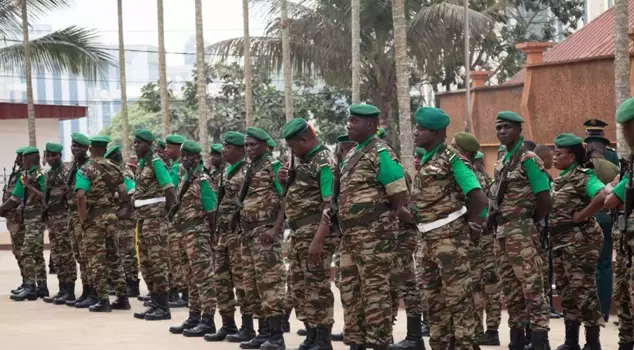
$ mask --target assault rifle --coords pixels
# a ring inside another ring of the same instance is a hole
[[[612,220],[617,223],[617,227],[621,232],[624,227],[622,227],[623,223],[622,212],[619,208],[615,208],[612,212]],[[620,166],[619,181],[621,181],[627,175],[628,167],[628,162],[624,157],[619,159]],[[625,240],[623,236],[624,235],[620,235],[618,246],[619,252],[622,254],[626,254],[625,244]]]
[[[243,202],[247,195],[250,184],[252,180],[252,173],[253,169],[256,164],[254,163],[250,163],[242,183],[238,197],[236,200],[236,208],[232,217],[230,227],[232,232],[236,232],[240,219],[241,214],[240,213],[243,207]]]
[[[333,178],[332,187],[332,191],[331,204],[329,212],[331,232],[337,233],[339,236],[343,236],[339,226],[338,209],[338,199],[340,192],[341,160],[341,155],[340,144],[337,144],[335,151],[336,153],[336,159],[335,170]]]
[[[187,177],[186,181],[182,185],[179,191],[178,198],[177,202],[171,207],[168,213],[168,219],[173,222],[175,215],[180,208],[184,196],[187,192],[193,181],[195,177],[192,170],[187,173]]]
[[[225,172],[226,164],[223,158],[222,165],[220,171],[220,181],[218,187],[216,210],[214,211],[212,224],[210,228],[211,230],[211,235],[215,235],[217,228],[217,222],[218,210],[223,199],[225,195],[225,187],[224,183],[225,179]]]
[[[288,191],[294,182],[296,178],[296,174],[295,157],[294,153],[291,150],[290,159],[290,167],[288,171],[288,175],[283,192],[283,197],[286,197]]]

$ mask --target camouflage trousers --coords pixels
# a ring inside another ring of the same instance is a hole
[[[22,245],[20,253],[24,271],[25,278],[25,282],[31,284],[38,283],[46,283],[46,266],[43,253],[43,242],[45,226],[38,213],[24,217],[24,222],[25,232],[24,241]]]
[[[127,292],[122,265],[119,253],[119,245],[117,227],[117,223],[118,219],[114,212],[114,208],[92,208],[90,211],[90,219],[83,223],[85,249],[87,256],[89,268],[91,275],[92,285],[99,300],[109,300],[108,291],[108,280],[109,278],[114,282],[116,294],[120,296],[126,296]]]
[[[217,302],[219,313],[224,316],[234,315],[236,306],[236,298],[241,314],[252,315],[252,311],[249,304],[245,298],[245,294],[243,282],[242,255],[241,255],[240,238],[238,234],[230,233],[221,233],[214,250],[215,269],[214,274],[214,280],[217,296]]]
[[[50,258],[57,267],[57,277],[60,283],[74,283],[77,278],[77,268],[71,245],[71,238],[67,223],[64,219],[68,214],[64,212],[62,213],[50,213],[47,225],[49,234],[49,238],[51,249]]]
[[[71,246],[75,260],[79,263],[80,276],[83,285],[92,285],[91,276],[89,272],[88,260],[86,250],[84,239],[84,233],[79,216],[78,212],[76,208],[73,211],[72,207],[68,214],[68,229],[71,242]]]
[[[424,254],[422,247],[422,240],[421,242],[422,237],[419,237],[417,248],[414,254],[416,282],[417,288],[421,297],[421,307],[423,314],[427,315],[427,309],[428,311],[427,303],[425,297],[423,279],[423,269],[421,268],[423,264]]]
[[[21,277],[23,282],[25,282],[25,278],[24,271],[23,262],[21,254],[21,250],[24,242],[25,233],[24,226],[20,224],[20,223],[14,211],[6,215],[6,222],[7,228],[10,233],[12,252],[15,258],[19,268]]]
[[[428,314],[430,329],[430,345],[432,349],[445,349],[449,344],[451,337],[455,338],[456,349],[464,350],[473,348],[474,340],[474,312],[472,291],[472,280],[469,257],[471,243],[467,237],[467,228],[463,222],[455,221],[447,225],[423,234],[421,246],[423,257],[421,261],[423,292],[428,303]],[[437,234],[439,230],[453,232],[466,232],[457,236],[441,238],[428,238],[424,235]]]
[[[334,264],[334,282],[335,286],[339,289],[341,289],[341,285],[340,284],[341,280],[340,265],[340,253],[339,246],[338,244],[335,248],[335,252],[332,256],[332,264]]]
[[[138,243],[140,266],[142,276],[151,294],[156,294],[167,293],[169,290],[169,283],[168,279],[169,265],[168,230],[168,222],[165,217],[159,216],[160,217],[143,218],[137,220],[138,237]]]
[[[136,221],[132,219],[120,219],[118,222],[118,227],[119,253],[124,273],[126,279],[137,281],[139,278],[138,273],[139,267],[139,263],[137,255],[135,231],[136,229]]]
[[[259,243],[258,239],[259,235],[267,231],[272,226],[261,226],[249,232],[243,232],[241,243],[243,274],[243,281],[244,285],[246,302],[250,304],[250,308],[253,312],[254,318],[259,318],[285,314],[284,305],[286,272],[282,257],[282,237],[276,237],[271,245],[263,246]]]
[[[484,309],[484,288],[483,271],[485,260],[483,255],[480,241],[476,242],[471,242],[469,254],[470,258],[470,265],[472,284],[473,297],[474,315],[474,335],[475,339],[478,339],[484,335],[484,327],[483,323]]]
[[[553,269],[557,290],[561,300],[565,320],[579,323],[583,322],[585,326],[603,326],[604,322],[597,293],[596,280],[596,267],[602,244],[602,233],[598,245],[587,242],[566,246],[553,251]]]
[[[184,280],[188,282],[189,296],[189,312],[201,312],[207,315],[214,315],[216,308],[216,290],[214,287],[214,280],[213,261],[211,246],[211,239],[208,226],[204,225],[198,225],[178,234],[178,239],[175,243],[177,245],[171,247],[180,253],[181,258],[178,265],[184,272]]]
[[[392,307],[392,315],[395,320],[398,315],[400,300],[403,299],[407,317],[419,317],[423,314],[422,305],[422,293],[418,286],[416,276],[416,269],[414,260],[414,256],[418,243],[417,231],[400,231],[396,239],[396,244],[390,280]]]
[[[542,280],[544,295],[546,299],[546,303],[543,305],[547,314],[550,315],[551,305],[552,287],[551,278],[549,278],[551,272],[550,269],[551,268],[550,263],[549,249],[542,242],[541,233],[534,237],[534,242],[538,253],[540,257],[542,262],[541,266]]]
[[[393,232],[371,231],[365,228],[358,228],[346,233],[342,238],[340,245],[340,268],[341,274],[340,291],[344,314],[344,335],[346,344],[389,344],[392,340],[392,318],[390,288],[390,279],[392,268],[395,240]]]
[[[616,224],[612,233],[616,248],[616,259],[614,265],[614,276],[615,280],[614,299],[617,306],[617,312],[619,323],[619,343],[624,344],[634,342],[634,322],[632,316],[632,302],[630,294],[631,269],[627,269],[627,255],[622,249],[626,247],[621,247],[621,235]]]
[[[483,301],[484,305],[484,310],[486,314],[486,326],[488,330],[498,330],[501,322],[502,304],[500,288],[499,283],[500,279],[497,264],[494,245],[495,238],[491,234],[482,236],[480,242],[482,249],[482,255],[484,259],[484,264],[482,272],[482,278],[484,285]]]
[[[170,288],[174,288],[181,290],[185,287],[184,270],[186,267],[182,265],[182,259],[181,257],[183,252],[179,250],[182,233],[175,229],[171,223],[168,223],[168,237],[169,259],[169,265],[168,276]]]
[[[497,239],[495,248],[500,276],[500,280],[509,316],[508,324],[510,328],[524,328],[530,324],[532,330],[547,331],[549,323],[549,309],[544,289],[543,278],[543,262],[531,237],[520,234],[515,234],[511,236]],[[534,231],[530,233],[535,235]]]
[[[334,296],[331,290],[330,280],[331,258],[337,241],[331,236],[324,238],[322,259],[320,264],[313,264],[308,262],[308,251],[314,234],[317,230],[317,224],[310,224],[292,232],[288,257],[290,265],[289,287],[295,308],[296,318],[312,327],[323,326],[331,326],[334,322],[333,316],[334,312]]]

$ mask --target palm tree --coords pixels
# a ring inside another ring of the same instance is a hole
[[[246,126],[249,127],[253,126],[253,98],[252,75],[252,65],[250,53],[249,36],[249,0],[242,0],[243,8],[243,13],[244,41],[243,47],[244,53],[244,69],[245,91]]]
[[[204,154],[207,155],[209,151],[209,146],[207,120],[207,113],[206,82],[205,69],[204,44],[203,28],[202,7],[201,0],[195,0],[195,5],[196,45],[196,71],[197,75],[196,79],[197,87],[197,95],[199,118],[199,138]]]
[[[127,159],[131,149],[130,144],[130,137],[128,119],[126,80],[125,59],[125,50],[123,30],[123,15],[122,0],[117,0],[118,12],[118,29],[119,51],[120,84],[121,100],[121,111],[122,133],[123,153],[124,159]]]
[[[360,0],[351,0],[351,38],[352,42],[351,53],[352,87],[352,103],[356,104],[360,102],[360,63],[361,65],[360,56],[360,42],[361,38],[360,33]]]
[[[285,102],[286,120],[289,121],[293,119],[294,110],[293,109],[292,74],[291,59],[291,53],[289,31],[288,9],[287,0],[281,0],[280,6],[281,20],[280,24],[282,45],[283,66],[285,98]]]
[[[35,114],[33,93],[31,63],[31,56],[29,44],[29,31],[27,2],[23,0],[21,2],[22,22],[24,47],[25,67],[26,92],[27,94],[27,115],[28,121],[29,143],[32,146],[37,146],[36,137],[36,131]]]
[[[614,6],[614,26],[615,33],[614,37],[615,43],[615,58],[614,62],[615,80],[615,88],[616,104],[617,108],[627,99],[630,97],[630,67],[628,29],[628,0],[616,0]],[[620,158],[626,158],[629,154],[631,150],[624,138],[621,125],[617,125],[617,150]]]
[[[407,171],[413,173],[413,139],[411,121],[409,76],[410,78],[407,44],[407,21],[405,9],[405,0],[392,0],[393,11],[392,9],[394,28],[394,52],[396,67],[397,89],[398,96],[399,128],[400,133],[399,137],[401,150],[400,158]]]
[[[351,0],[306,0],[300,3],[290,2],[288,8],[293,19],[288,25],[293,70],[295,74],[313,74],[319,76],[328,85],[348,88],[351,84]],[[363,0],[360,22],[361,34],[361,78],[364,84],[364,95],[382,110],[381,127],[391,128],[392,106],[396,98],[396,77],[393,42],[392,1]],[[431,4],[426,0],[408,0],[405,11],[410,19],[407,24],[407,40],[409,53],[415,62],[429,62],[436,59],[437,51],[455,46],[455,42],[446,39],[452,36],[461,37],[465,16],[463,7],[454,0]],[[258,57],[258,66],[278,73],[283,67],[280,17],[282,0],[250,0],[253,4],[260,5],[269,19],[264,36],[250,38],[251,54]],[[235,38],[216,43],[208,47],[208,52],[226,57],[243,54],[243,38]],[[493,21],[487,15],[471,10],[469,13],[472,37],[481,37],[491,32]]]
[[[167,84],[166,69],[165,44],[164,43],[164,21],[163,0],[157,0],[158,31],[159,70],[159,86],[161,101],[161,108],[163,124],[163,138],[167,137],[171,129],[171,118],[169,108],[169,96]]]

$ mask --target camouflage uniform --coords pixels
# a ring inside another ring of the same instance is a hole
[[[601,190],[604,186],[590,170],[574,165],[574,168],[563,171],[553,183],[551,192],[553,200],[553,206],[549,216],[549,229],[551,234],[553,255],[553,268],[557,290],[560,296],[564,313],[564,319],[569,322],[579,323],[583,322],[587,326],[600,326],[604,324],[597,293],[595,274],[596,266],[603,242],[603,233],[596,219],[592,218],[584,223],[575,224],[572,220],[573,213],[581,210],[589,204],[596,193]]]
[[[421,167],[417,174],[410,204],[423,236],[421,247],[423,254],[420,268],[425,299],[429,301],[428,307],[430,330],[430,344],[432,349],[444,349],[454,337],[456,349],[472,349],[474,341],[474,303],[470,259],[472,251],[468,225],[461,216],[438,227],[436,222],[467,209],[463,207],[466,200],[465,194],[481,187],[470,168],[470,164],[453,150],[442,144],[438,148],[427,152],[421,163]],[[463,164],[462,168],[472,175],[471,182],[457,183],[454,167],[454,163]]]
[[[171,223],[167,223],[169,228],[168,233],[169,259],[169,275],[168,275],[170,287],[181,291],[187,285],[184,278],[185,266],[182,266],[182,255],[184,251],[179,250],[180,243],[183,239],[182,234],[184,233],[177,230]],[[169,168],[171,178],[175,188],[178,188],[179,182],[185,175],[185,170],[178,160],[172,162]]]
[[[215,256],[214,279],[217,295],[219,313],[225,317],[235,314],[236,298],[242,315],[252,315],[253,311],[250,304],[246,299],[243,282],[242,258],[240,244],[240,233],[231,231],[230,225],[233,214],[236,209],[236,202],[245,173],[246,161],[242,160],[228,169],[223,183],[225,194],[219,205],[216,222],[218,239],[214,249]]]
[[[497,231],[495,248],[500,276],[500,281],[509,315],[509,327],[515,329],[523,329],[530,324],[533,331],[548,331],[549,317],[549,309],[545,294],[543,280],[543,262],[535,243],[538,233],[532,216],[535,209],[536,197],[529,181],[525,163],[531,160],[539,171],[543,171],[543,164],[537,155],[525,149],[520,139],[517,149],[510,152],[508,164],[505,149],[495,167],[495,176],[496,182],[492,185],[491,193],[497,193],[501,173],[504,166],[511,166],[516,163],[518,164],[508,171],[508,186],[500,209],[503,219]],[[539,184],[548,190],[547,178],[545,184]],[[512,161],[515,156],[520,162]]]
[[[272,166],[272,158],[267,154],[263,154],[261,158],[253,161],[249,165],[251,172],[251,180],[246,197],[243,202],[240,224],[242,229],[241,244],[245,298],[255,318],[261,318],[280,315],[284,315],[285,277],[285,268],[282,257],[282,236],[274,237],[272,245],[264,246],[259,244],[258,237],[263,233],[272,228],[280,207],[281,197],[280,199],[281,190],[275,179],[276,175]]]
[[[211,246],[210,228],[206,217],[207,213],[215,209],[216,199],[209,184],[210,179],[204,172],[201,164],[197,168],[186,174],[180,184],[179,192],[180,202],[180,207],[174,218],[174,226],[179,235],[179,239],[176,246],[172,248],[181,253],[180,265],[185,273],[184,278],[188,283],[189,293],[189,313],[201,313],[205,315],[214,315],[216,307],[216,291],[214,287],[213,268]],[[188,188],[183,188],[189,183]],[[191,180],[186,178],[192,176]],[[183,189],[187,192],[182,193]]]
[[[619,338],[619,344],[634,343],[634,323],[632,317],[632,302],[630,296],[630,290],[629,285],[631,278],[631,271],[627,266],[626,256],[621,247],[617,247],[616,252],[616,259],[614,265],[614,276],[615,280],[614,299],[617,307]],[[612,233],[613,242],[621,242],[621,232],[615,223]]]
[[[344,311],[344,334],[346,343],[359,345],[370,344],[383,347],[392,341],[392,318],[390,288],[390,279],[395,247],[395,235],[399,228],[387,196],[407,191],[407,186],[400,166],[393,161],[396,157],[390,149],[377,141],[374,135],[370,139],[360,144],[346,155],[341,176],[341,190],[339,196],[339,222],[343,235],[340,246],[341,299]],[[367,151],[351,169],[347,170],[346,164],[366,146]],[[380,157],[384,151],[389,157]]]
[[[80,277],[84,286],[92,286],[91,275],[89,271],[88,261],[84,239],[84,234],[80,219],[79,218],[76,194],[74,190],[76,179],[76,174],[82,165],[74,161],[68,169],[64,168],[64,177],[66,186],[66,200],[68,208],[67,216],[68,214],[67,224],[71,245],[75,259],[79,263]]]
[[[291,229],[289,255],[290,271],[289,288],[292,292],[293,302],[297,319],[306,323],[309,327],[328,326],[333,325],[334,297],[330,285],[331,258],[337,242],[337,237],[330,235],[324,239],[322,261],[318,266],[308,264],[308,249],[320,223],[324,205],[330,203],[332,195],[332,182],[322,183],[322,171],[334,172],[335,161],[330,151],[325,146],[321,145],[301,159],[296,167],[296,178],[289,188],[285,200],[285,213]]]
[[[48,209],[48,218],[47,225],[49,233],[49,238],[51,246],[51,259],[55,256],[54,263],[58,270],[57,276],[60,283],[74,283],[77,278],[77,268],[71,245],[71,239],[66,220],[67,212],[64,204],[65,200],[65,183],[66,179],[64,176],[70,169],[70,163],[61,163],[57,168],[52,168],[47,172],[46,186],[48,194],[48,203],[45,203]]]
[[[12,252],[18,265],[23,282],[25,282],[25,278],[21,254],[21,249],[24,242],[24,226],[20,223],[20,219],[17,214],[17,209],[13,209],[4,213],[4,217],[6,218],[6,226],[10,233]],[[23,169],[16,169],[15,167],[11,174],[8,181],[5,185],[2,199],[3,203],[11,198],[11,194],[16,184],[18,179],[21,175]]]
[[[210,180],[210,184],[213,190],[217,193],[221,180],[221,174],[222,168],[213,168],[209,173]]]
[[[118,220],[118,227],[119,253],[126,280],[137,281],[139,278],[138,274],[139,264],[137,255],[135,231],[136,231],[136,221],[132,218]],[[133,195],[134,191],[134,173],[130,167],[123,162],[120,166],[125,182],[127,182],[126,189],[128,195]]]
[[[141,272],[151,294],[157,294],[167,293],[169,289],[169,281],[167,275],[169,271],[168,226],[168,221],[166,217],[165,204],[159,200],[164,196],[164,190],[174,187],[167,173],[163,160],[150,152],[145,158],[141,159],[135,173],[135,194],[134,198],[136,210],[138,235],[138,247]],[[144,205],[137,201],[157,199],[158,203]],[[157,167],[166,173],[157,176]]]
[[[86,202],[89,218],[83,223],[85,251],[86,251],[95,295],[98,300],[109,300],[108,293],[108,279],[110,278],[115,286],[117,296],[127,296],[127,291],[119,251],[117,224],[118,219],[115,213],[115,195],[110,191],[109,186],[124,186],[123,176],[118,166],[102,157],[91,159],[81,167],[77,174],[75,189],[86,191]]]

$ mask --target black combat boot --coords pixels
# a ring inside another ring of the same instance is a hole
[[[38,296],[37,298],[36,288],[35,284],[25,284],[21,291],[17,294],[11,295],[10,299],[16,301],[22,301],[26,300],[31,301],[37,300]]]
[[[240,349],[260,349],[260,346],[266,342],[270,336],[270,331],[268,322],[266,318],[260,317],[258,320],[258,335],[247,341],[240,342]]]
[[[222,341],[230,335],[235,335],[238,331],[233,314],[230,315],[221,315],[222,319],[222,326],[217,332],[204,335],[204,340],[212,342]]]
[[[523,328],[511,328],[510,331],[510,342],[509,347],[508,345],[509,350],[524,350],[525,345],[527,344],[525,334],[525,329]]]
[[[75,305],[75,308],[88,308],[93,305],[98,303],[100,301],[99,300],[96,295],[96,291],[91,286],[89,296],[81,302],[77,302]]]
[[[138,301],[143,301],[141,302],[149,301],[153,298],[152,297],[150,293],[146,294],[148,295],[143,296],[139,295],[137,298]]]
[[[335,341],[342,342],[344,341],[344,336],[343,332],[341,333],[331,333],[331,337],[330,335],[331,341]]]
[[[43,301],[46,303],[53,303],[55,299],[61,298],[64,294],[66,288],[66,284],[62,282],[59,282],[59,292],[52,296],[47,296],[43,298]]]
[[[548,332],[546,331],[542,331],[534,330],[536,331],[532,331],[532,345],[534,350],[551,350],[550,343],[549,345]]]
[[[331,350],[333,349],[331,341],[332,326],[322,326],[324,325],[316,327],[316,334],[315,341],[313,347],[309,350]]]
[[[423,318],[421,324],[421,335],[424,337],[429,337],[430,335],[430,329],[428,317],[427,313],[423,313]]]
[[[169,292],[168,303],[169,301],[169,307],[172,308],[182,308],[187,307],[187,302],[181,298],[177,288],[171,288]]]
[[[365,350],[367,349],[366,344],[350,344],[349,349],[350,350]]]
[[[154,312],[158,306],[158,304],[155,297],[153,297],[149,302],[149,304],[146,309],[145,311],[139,312],[134,313],[134,317],[138,319],[145,319],[146,315]]]
[[[37,288],[36,293],[38,298],[42,298],[50,296],[49,295],[49,290],[48,290],[46,282],[41,282],[37,284]]]
[[[253,323],[253,316],[249,315],[241,314],[242,322],[241,327],[237,333],[232,334],[228,334],[225,339],[229,342],[239,343],[244,342],[248,342],[256,336]]]
[[[563,323],[565,324],[565,339],[564,344],[557,347],[556,350],[580,350],[579,339],[580,327],[580,323],[567,320]]]
[[[634,342],[629,342],[631,343],[619,343],[619,346],[618,350],[634,350]]]
[[[306,337],[302,343],[299,346],[298,350],[308,350],[312,348],[315,344],[315,342],[317,334],[317,330],[315,327],[311,327],[308,323],[304,323],[304,324],[306,331]]]
[[[183,331],[187,329],[191,329],[195,327],[200,323],[201,319],[201,313],[199,312],[189,312],[189,316],[181,325],[177,326],[173,326],[169,328],[170,333],[175,334],[183,334]]]
[[[49,259],[49,274],[53,275],[57,274],[57,269],[55,264],[52,259]]]
[[[89,312],[110,312],[112,311],[112,307],[108,298],[103,300],[100,300],[95,304],[88,307]]]
[[[76,283],[72,282],[70,283],[66,283],[65,286],[64,294],[59,298],[54,299],[53,302],[56,305],[64,305],[69,301],[74,301],[75,299],[75,284]]]
[[[129,302],[128,296],[122,295],[116,297],[115,301],[111,304],[113,310],[130,310],[131,306]]]
[[[583,350],[601,350],[600,337],[600,326],[586,326],[585,328],[586,342],[585,347],[584,345]]]
[[[203,337],[207,334],[212,334],[216,332],[215,322],[214,321],[213,314],[203,314],[201,317],[201,322],[193,328],[184,330],[183,335],[187,337]]]
[[[19,294],[21,292],[25,285],[24,281],[20,286],[15,289],[11,290],[11,294],[13,295],[14,294]]]
[[[73,307],[77,304],[75,303],[80,303],[84,301],[89,296],[90,292],[90,286],[85,284],[83,284],[82,288],[82,293],[78,299],[74,300],[68,300],[65,305]]]
[[[425,349],[424,343],[422,339],[421,330],[421,316],[414,316],[410,317],[407,317],[407,334],[404,340],[400,342],[395,344],[389,345],[389,350],[421,350]]]
[[[156,302],[156,307],[153,312],[147,313],[145,316],[145,320],[151,321],[166,320],[171,319],[171,316],[167,293],[157,293]]]
[[[283,327],[283,322],[284,315],[276,315],[267,317],[269,326],[270,334],[268,340],[261,345],[260,350],[284,350],[286,349],[285,345]]]
[[[127,278],[126,281],[127,293],[128,297],[130,297],[135,298],[140,296],[139,284],[140,280],[136,279]]]
[[[500,345],[499,332],[496,330],[487,330],[484,334],[484,335],[479,345],[490,346],[498,346]]]
[[[282,331],[285,333],[290,333],[290,316],[292,312],[293,309],[292,308],[288,310],[286,310],[286,311],[284,315],[283,314]]]
[[[181,299],[188,303],[189,299],[189,296],[188,289],[186,288],[182,290],[181,295]]]

